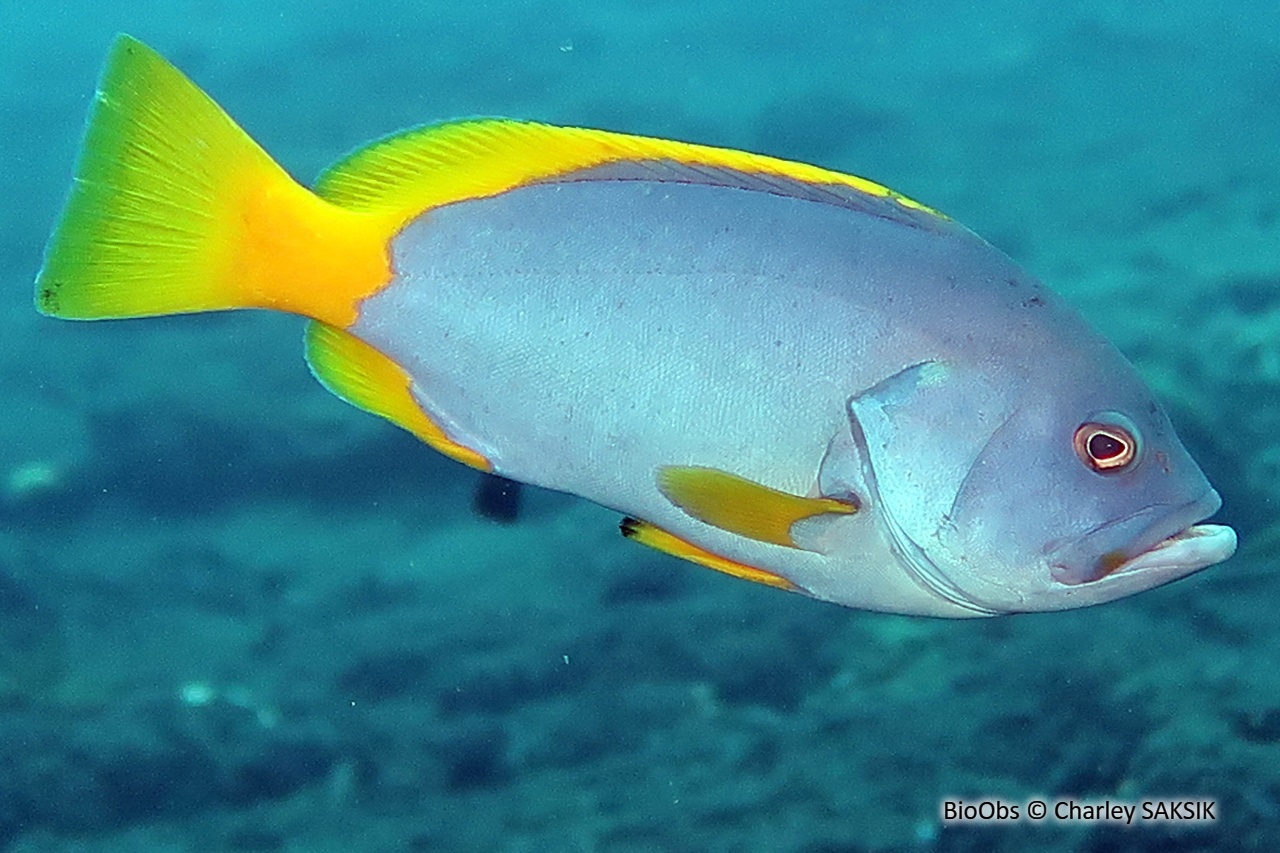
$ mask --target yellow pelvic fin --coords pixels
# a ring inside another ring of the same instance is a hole
[[[693,518],[732,533],[756,540],[789,547],[797,547],[790,534],[791,526],[800,520],[827,513],[850,514],[856,512],[857,505],[830,498],[809,498],[792,495],[714,468],[687,466],[667,466],[659,469],[656,478],[659,489],[666,498]]]
[[[358,302],[391,280],[387,243],[403,223],[389,214],[345,211],[294,182],[220,107],[164,58],[137,40],[121,34],[112,46],[93,102],[69,198],[49,245],[36,284],[36,305],[45,315],[81,319],[140,316],[245,307],[276,308],[344,326],[354,321]]]
[[[384,138],[357,150],[329,168],[317,181],[315,191],[332,202],[355,210],[386,211],[408,218],[433,207],[460,201],[491,196],[521,186],[554,179],[596,167],[629,162],[669,162],[697,168],[730,170],[757,177],[789,179],[817,187],[849,188],[872,198],[896,202],[900,207],[945,218],[933,210],[872,181],[823,168],[742,151],[593,129],[562,127],[505,119],[472,119],[414,128]]]
[[[632,518],[625,518],[619,527],[624,536],[654,549],[714,570],[747,580],[792,592],[804,592],[801,588],[780,575],[740,563],[710,552],[649,523]]]
[[[411,378],[405,370],[374,347],[345,331],[319,322],[308,323],[306,341],[306,357],[313,374],[329,390],[349,403],[385,418],[417,436],[436,450],[453,459],[486,472],[492,470],[492,465],[483,455],[452,440],[422,409],[411,393]]]

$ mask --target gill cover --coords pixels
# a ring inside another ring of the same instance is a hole
[[[848,410],[853,438],[864,461],[864,475],[895,546],[918,581],[950,601],[972,609],[983,610],[949,577],[947,544],[953,506],[972,467],[1015,408],[994,379],[972,368],[934,359],[911,365],[849,399]]]

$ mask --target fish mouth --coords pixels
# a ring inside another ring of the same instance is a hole
[[[1158,542],[1150,548],[1119,564],[1114,570],[1103,577],[1129,572],[1172,571],[1188,574],[1226,560],[1236,551],[1237,539],[1235,531],[1228,526],[1215,524],[1196,524]]]
[[[1140,576],[1151,585],[1174,580],[1225,560],[1234,553],[1237,543],[1235,531],[1224,525],[1200,523],[1220,508],[1221,498],[1210,488],[1203,496],[1181,505],[1154,505],[1119,520],[1105,524],[1049,552],[1049,566],[1054,581],[1067,586],[1132,582]]]

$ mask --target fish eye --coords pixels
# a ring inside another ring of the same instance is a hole
[[[1076,428],[1073,443],[1076,454],[1086,466],[1097,473],[1112,473],[1120,471],[1132,465],[1138,456],[1139,445],[1136,431],[1117,415],[1104,419],[1086,421]]]

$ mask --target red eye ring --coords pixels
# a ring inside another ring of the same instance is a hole
[[[1134,431],[1120,424],[1089,421],[1077,427],[1073,439],[1073,447],[1078,457],[1092,470],[1099,473],[1114,473],[1129,467],[1138,456],[1138,441]]]

